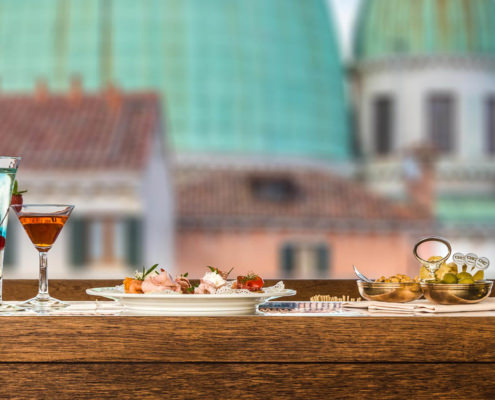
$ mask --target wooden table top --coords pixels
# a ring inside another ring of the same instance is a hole
[[[356,316],[328,317],[280,316],[274,317],[252,316],[212,317],[132,316],[104,316],[90,318],[82,316],[23,316],[3,316],[0,325],[0,359],[4,361],[80,361],[117,362],[158,361],[177,362],[183,360],[186,352],[190,361],[201,362],[214,359],[220,362],[239,360],[247,362],[350,362],[388,362],[397,361],[412,362],[418,359],[419,351],[423,362],[495,362],[495,317],[408,317]],[[307,300],[315,293],[357,296],[355,281],[286,281],[286,286],[298,290],[298,299]],[[95,300],[85,294],[86,287],[114,285],[119,281],[74,281],[52,281],[52,294],[64,300]],[[36,281],[6,281],[6,298],[21,299],[32,296],[36,289]],[[151,337],[153,346],[143,346],[138,353],[125,350],[149,342]],[[469,340],[469,349],[464,345]],[[424,353],[425,345],[429,350]]]
[[[432,399],[495,399],[495,317],[440,317],[274,317],[252,316],[218,317],[118,316],[100,316],[0,316],[0,373],[3,379],[0,398],[19,399],[161,399],[167,397],[178,399],[309,399],[331,398],[346,399]],[[311,295],[321,294],[358,296],[355,281],[286,281],[286,286],[298,290],[297,300],[308,300]],[[116,285],[118,281],[55,281],[50,282],[52,295],[65,300],[94,300],[85,294],[85,288]],[[4,281],[6,300],[21,300],[33,296],[37,289],[37,281]]]

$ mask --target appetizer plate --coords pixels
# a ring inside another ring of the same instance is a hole
[[[165,315],[188,315],[192,316],[203,315],[213,316],[224,315],[250,315],[255,314],[256,306],[269,300],[282,297],[295,295],[297,291],[289,289],[279,289],[271,290],[269,287],[267,292],[259,293],[250,293],[208,294],[181,294],[163,293],[133,294],[125,293],[122,286],[105,287],[86,289],[88,295],[100,296],[117,301],[128,309],[137,312],[158,314]]]

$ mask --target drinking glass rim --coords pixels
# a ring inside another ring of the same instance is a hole
[[[11,207],[17,206],[24,207],[55,207],[74,208],[75,206],[76,205],[66,204],[45,204],[29,203],[25,203],[27,204],[17,205],[12,205]]]

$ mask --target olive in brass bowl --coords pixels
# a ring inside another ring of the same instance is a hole
[[[404,303],[419,299],[423,293],[419,282],[366,282],[358,279],[357,283],[360,295],[367,300],[373,301],[392,302]]]
[[[476,281],[475,283],[467,284],[446,284],[430,282],[422,282],[421,284],[425,297],[430,301],[437,304],[453,305],[462,304],[472,304],[481,302],[489,296],[491,292],[493,284],[493,281],[482,280],[484,281]]]

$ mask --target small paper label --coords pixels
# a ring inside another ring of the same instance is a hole
[[[485,270],[489,267],[490,263],[488,259],[485,257],[480,257],[476,262],[476,267],[481,270]]]
[[[471,267],[475,265],[477,260],[478,260],[478,256],[477,255],[473,253],[468,253],[470,254],[467,254],[465,258],[466,258],[466,264]]]
[[[465,260],[465,255],[462,253],[458,253],[460,252],[453,254],[453,260],[456,265],[462,267],[463,264],[464,266]]]

